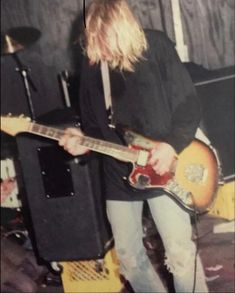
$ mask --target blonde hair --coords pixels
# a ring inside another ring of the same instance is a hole
[[[89,7],[86,17],[85,42],[85,49],[91,64],[96,64],[103,60],[107,60],[111,68],[118,68],[121,70],[134,71],[134,64],[141,58],[143,53],[147,48],[147,43],[143,29],[140,26],[130,10],[125,0],[94,0]]]

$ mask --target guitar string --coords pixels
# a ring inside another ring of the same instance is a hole
[[[116,152],[116,154],[119,153],[124,153],[127,155],[131,155],[134,157],[131,159],[135,161],[137,157],[139,152],[136,150],[130,149],[126,146],[118,145],[114,143],[103,141],[98,139],[92,138],[88,136],[84,136],[84,140],[80,142],[80,144],[92,149],[101,151],[102,149],[108,153],[112,154],[112,150]],[[28,131],[35,134],[39,134],[45,137],[53,139],[58,140],[65,134],[65,131],[63,130],[58,129],[35,123],[31,123],[31,126]],[[108,152],[108,148],[113,149],[109,151]],[[105,150],[103,149],[106,148]]]

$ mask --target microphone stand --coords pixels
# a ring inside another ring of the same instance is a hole
[[[16,67],[16,71],[19,72],[23,80],[24,87],[28,105],[29,107],[31,119],[33,120],[37,119],[36,118],[34,109],[31,96],[30,85],[34,92],[36,92],[38,91],[31,78],[29,75],[29,73],[30,69],[24,65],[23,65],[18,56],[14,53],[12,55],[18,67]]]

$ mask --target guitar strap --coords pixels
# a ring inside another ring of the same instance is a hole
[[[111,124],[113,124],[113,111],[112,102],[111,91],[110,78],[108,65],[107,61],[101,61],[101,70],[103,86],[104,95],[105,103],[106,110],[108,111],[108,119]]]

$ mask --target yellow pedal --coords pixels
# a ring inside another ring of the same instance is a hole
[[[113,249],[108,251],[104,258],[103,262],[95,260],[85,261],[64,262],[60,263],[63,267],[62,276],[62,280],[64,291],[66,293],[92,293],[105,292],[109,293],[116,292],[120,292],[123,286],[120,280],[118,261],[116,255],[115,250]]]
[[[228,220],[234,220],[235,218],[235,181],[231,182],[227,183],[223,186],[219,187],[217,195],[217,197],[214,204],[208,213]]]

